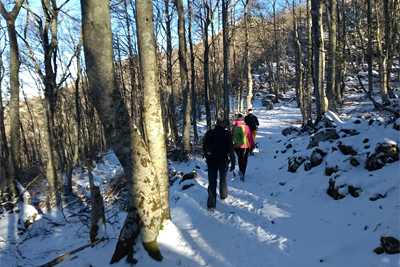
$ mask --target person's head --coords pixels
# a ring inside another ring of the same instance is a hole
[[[238,121],[244,121],[245,119],[245,115],[242,113],[238,113],[237,118]]]
[[[224,118],[217,118],[216,123],[217,126],[222,126],[224,129],[226,126],[226,122]]]
[[[252,109],[248,109],[248,114],[252,114],[253,112],[253,110]]]

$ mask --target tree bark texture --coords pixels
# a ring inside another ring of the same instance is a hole
[[[327,4],[327,8],[329,32],[329,42],[328,51],[327,84],[326,93],[328,101],[328,109],[335,112],[336,107],[335,105],[334,96],[336,84],[336,69],[337,55],[336,51],[337,45],[337,0],[329,0],[329,4]]]
[[[189,85],[188,80],[188,74],[186,58],[187,53],[186,50],[185,25],[183,2],[182,0],[176,0],[176,2],[178,13],[178,25],[179,47],[179,54],[180,72],[181,84],[183,96],[183,131],[182,135],[183,145],[183,152],[185,157],[191,153],[190,135],[191,119],[191,94]]]
[[[223,34],[223,81],[224,103],[224,117],[225,121],[229,120],[230,105],[229,98],[230,93],[229,74],[230,73],[229,68],[229,50],[230,44],[228,36],[228,5],[229,1],[225,0],[222,0],[222,12]]]
[[[310,126],[313,122],[312,120],[313,116],[312,111],[313,102],[312,98],[313,82],[313,71],[312,67],[313,51],[313,47],[312,42],[313,44],[312,35],[312,28],[311,7],[311,0],[307,0],[307,31],[308,35],[307,52],[308,57],[307,60],[307,110],[307,122]]]
[[[304,89],[302,75],[303,77],[302,67],[301,46],[298,31],[298,27],[296,11],[294,1],[293,2],[293,23],[294,41],[293,39],[294,45],[293,43],[295,50],[295,65],[296,87],[296,94],[298,97],[298,105],[299,105],[302,116],[302,120],[304,123],[307,119],[306,116],[305,93]]]
[[[171,31],[172,15],[173,13],[169,11],[169,6],[170,0],[164,0],[165,6],[165,18],[166,16],[165,24],[165,28],[167,41],[166,46],[167,47],[166,54],[167,61],[166,72],[166,83],[167,83],[166,87],[168,102],[168,112],[167,121],[171,130],[171,135],[174,142],[178,140],[179,135],[178,134],[178,128],[176,122],[176,112],[175,101],[174,97],[172,69],[173,69],[172,58],[173,49],[172,46],[172,29]]]
[[[247,91],[246,106],[247,110],[252,109],[252,105],[251,101],[253,96],[253,84],[251,72],[250,54],[249,47],[249,41],[250,43],[249,36],[249,22],[250,18],[248,14],[249,4],[249,0],[246,0],[245,9],[245,52],[246,72],[246,79],[247,85],[246,83]]]
[[[157,180],[147,148],[142,137],[132,123],[126,106],[117,87],[114,73],[112,41],[109,1],[105,0],[82,0],[82,23],[84,42],[85,59],[92,99],[111,146],[123,167],[129,196],[128,213],[117,244],[111,263],[118,261],[126,256],[129,263],[137,262],[133,257],[133,247],[139,234],[142,236],[143,243],[151,256],[160,260],[161,255],[155,242],[160,224],[160,203]],[[143,10],[140,4],[151,5],[145,1],[136,1],[138,13],[148,14],[148,10]],[[145,34],[144,38],[152,38]],[[150,244],[151,250],[147,248]]]
[[[191,5],[191,1],[193,0],[188,0],[189,21],[188,30],[188,34],[190,51],[191,73],[191,88],[190,90],[192,94],[192,120],[194,136],[194,143],[197,143],[198,139],[197,120],[196,96],[195,90],[196,88],[196,79],[195,60],[195,56],[193,47],[192,32],[192,24],[194,16],[192,12]]]
[[[2,178],[0,182],[0,190],[5,193],[8,188],[9,182],[8,166],[7,162],[9,158],[9,154],[6,135],[5,131],[4,116],[3,97],[2,99],[1,87],[3,75],[2,73],[3,67],[2,58],[2,54],[0,54],[0,177],[3,177]]]
[[[314,65],[314,90],[316,98],[317,119],[316,120],[318,123],[321,119],[325,111],[325,102],[324,81],[325,63],[323,34],[322,15],[322,6],[320,0],[312,0],[311,3],[312,27],[314,46]]]
[[[15,24],[16,19],[22,6],[23,0],[18,0],[11,11],[7,12],[2,2],[0,2],[0,12],[6,21],[9,39],[10,53],[10,105],[10,132],[12,133],[10,136],[9,163],[9,177],[8,181],[12,196],[16,198],[19,194],[19,191],[17,187],[17,182],[19,179],[20,157],[20,124],[19,101],[19,73],[20,65],[18,47],[17,34]]]
[[[147,140],[147,144],[150,156],[155,172],[154,180],[159,186],[158,192],[159,196],[159,201],[158,205],[161,205],[161,217],[162,222],[170,219],[169,194],[169,179],[167,157],[167,150],[165,140],[165,129],[163,123],[163,118],[161,112],[161,107],[159,81],[158,68],[156,50],[156,42],[153,25],[153,7],[150,1],[136,1],[137,11],[137,29],[140,60],[140,65],[142,70],[144,98],[144,105],[143,118]],[[149,240],[144,240],[144,242],[152,242],[156,240],[161,222],[158,226],[154,226],[155,236],[149,237]]]

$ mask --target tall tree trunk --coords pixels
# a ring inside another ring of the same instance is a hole
[[[168,101],[168,114],[167,118],[168,118],[169,127],[171,130],[172,138],[175,143],[178,139],[178,128],[176,122],[176,110],[174,96],[172,70],[172,55],[173,51],[172,46],[172,33],[171,26],[172,12],[169,12],[169,6],[170,0],[164,0],[165,6],[165,15],[166,19],[165,23],[167,40],[166,48],[167,47],[166,53],[167,61],[167,70],[166,74],[167,86],[166,86]]]
[[[373,70],[373,57],[372,32],[373,32],[372,27],[373,27],[372,22],[372,0],[367,0],[367,28],[368,41],[367,43],[368,47],[367,50],[368,76],[368,90],[369,94],[373,95],[373,74],[372,76]]]
[[[209,77],[209,53],[208,32],[209,20],[208,18],[209,8],[206,9],[207,14],[207,18],[202,22],[203,26],[202,33],[204,52],[204,61],[203,65],[204,71],[204,84],[205,102],[206,114],[207,130],[210,130],[212,126],[211,118],[210,101]]]
[[[79,158],[79,146],[81,123],[81,117],[79,95],[79,91],[81,80],[81,50],[83,41],[82,30],[81,28],[80,33],[80,37],[79,42],[77,48],[77,58],[76,56],[77,64],[77,77],[75,83],[75,92],[74,96],[75,98],[74,104],[75,102],[75,116],[76,122],[75,131],[74,136],[75,134],[75,139],[74,146],[72,150],[73,152],[72,161],[67,163],[66,171],[67,181],[67,186],[64,192],[66,196],[72,194],[72,172]]]
[[[340,32],[341,34],[341,47],[342,45],[341,51],[342,49],[340,65],[337,66],[340,70],[340,75],[336,75],[340,81],[340,86],[339,83],[336,89],[336,94],[337,102],[341,104],[342,106],[343,102],[343,98],[345,86],[345,81],[347,74],[347,67],[348,63],[347,50],[347,44],[346,19],[347,15],[345,5],[345,1],[347,0],[342,0],[342,10],[341,15],[342,21],[338,23],[341,28]]]
[[[8,170],[7,166],[8,166],[7,162],[9,159],[9,153],[7,143],[4,121],[4,111],[2,95],[1,87],[3,76],[2,72],[3,68],[2,57],[2,51],[0,51],[0,175],[2,178],[0,181],[0,190],[5,193],[8,188],[9,182],[9,178]]]
[[[81,0],[82,12],[82,24],[84,40],[84,49],[92,101],[95,106],[111,146],[124,169],[129,198],[128,213],[117,244],[111,263],[117,262],[126,256],[129,263],[137,262],[133,257],[134,252],[133,247],[139,234],[142,236],[142,243],[152,257],[160,261],[162,257],[156,242],[161,219],[158,179],[154,179],[154,170],[143,138],[131,122],[128,110],[117,88],[114,71],[111,26],[109,7],[109,0]],[[138,30],[141,30],[142,24],[147,22],[152,25],[152,1],[136,3],[138,18]],[[148,35],[139,33],[139,43]],[[150,52],[155,58],[155,51]]]
[[[34,64],[44,86],[44,140],[47,156],[47,171],[46,175],[49,185],[49,208],[53,206],[55,200],[55,205],[60,205],[61,200],[60,193],[58,189],[58,177],[57,173],[58,163],[58,158],[56,150],[54,135],[54,122],[55,100],[56,102],[55,92],[59,87],[67,78],[67,69],[62,75],[57,74],[57,62],[58,40],[57,34],[58,24],[58,15],[62,8],[68,1],[63,2],[60,6],[57,6],[55,2],[51,2],[46,0],[42,2],[42,10],[45,17],[44,26],[42,20],[35,14],[32,11],[27,3],[26,4],[29,13],[33,15],[36,21],[42,45],[44,59],[43,63],[37,63],[32,50],[28,43],[26,34],[24,38],[30,57]],[[58,85],[56,80],[60,75],[62,76]],[[45,73],[42,73],[42,68],[39,66],[43,64]]]
[[[280,66],[280,47],[278,39],[278,33],[276,7],[276,0],[273,0],[273,18],[274,34],[275,52],[276,72],[276,79],[274,87],[274,93],[276,97],[276,100],[279,101],[279,95],[281,87],[281,83]]]
[[[9,177],[8,181],[12,196],[16,198],[19,194],[19,191],[17,187],[17,181],[19,180],[20,156],[20,124],[19,101],[19,71],[20,65],[18,47],[17,34],[15,24],[16,19],[22,6],[23,0],[17,0],[11,12],[7,12],[2,2],[0,2],[0,12],[6,21],[7,25],[10,49],[10,96],[10,131],[12,134],[10,135],[9,166]]]
[[[303,83],[303,79],[301,53],[301,46],[298,31],[297,17],[296,12],[295,1],[293,0],[292,4],[293,12],[293,31],[295,36],[293,41],[294,43],[295,53],[295,57],[296,87],[296,93],[298,97],[298,103],[302,115],[302,119],[303,123],[307,120],[306,115],[305,97],[305,93]]]
[[[386,76],[387,74],[386,80],[387,84],[386,86],[389,98],[397,98],[393,91],[391,84],[391,71],[393,60],[394,51],[396,50],[396,46],[394,44],[394,35],[395,37],[397,32],[396,29],[396,25],[398,25],[399,17],[398,12],[399,0],[385,0],[384,3],[385,25],[385,33],[386,31],[385,40],[385,44],[387,59]]]
[[[58,165],[58,159],[55,146],[54,133],[54,127],[55,97],[54,92],[57,88],[56,79],[57,76],[55,72],[57,66],[53,66],[53,62],[56,62],[58,42],[57,32],[58,24],[58,16],[60,8],[52,6],[53,9],[49,9],[50,5],[49,1],[42,1],[42,7],[43,11],[46,16],[46,22],[43,28],[41,28],[41,22],[39,21],[42,44],[44,52],[44,61],[45,75],[43,80],[45,89],[44,91],[45,103],[44,109],[45,119],[44,117],[45,125],[45,140],[48,159],[46,177],[49,184],[49,190],[50,196],[48,200],[51,208],[54,204],[59,206],[61,200],[60,196],[57,171]]]
[[[248,14],[249,4],[249,0],[246,0],[245,7],[245,15],[244,20],[245,18],[245,53],[246,73],[246,79],[247,95],[246,102],[247,110],[252,109],[252,105],[251,101],[253,96],[253,84],[251,72],[250,54],[249,49],[249,44],[250,40],[249,35],[249,21],[250,19]]]
[[[325,99],[324,86],[325,58],[323,34],[322,13],[322,6],[320,0],[312,0],[311,3],[312,27],[314,46],[314,87],[316,98],[316,102],[317,116],[316,121],[319,122],[322,118],[325,111]]]
[[[381,19],[381,18],[378,11],[381,3],[375,2],[376,15],[377,27],[377,41],[379,60],[379,71],[380,83],[379,81],[380,89],[380,93],[383,105],[386,106],[390,105],[390,101],[388,97],[387,90],[387,56],[387,49],[384,48],[382,43],[387,33],[383,31],[382,27],[382,21],[385,19]],[[385,2],[389,0],[387,0],[382,1]]]
[[[313,82],[313,71],[312,67],[313,51],[312,27],[311,6],[311,0],[307,0],[307,31],[308,35],[307,52],[307,102],[307,122],[310,126],[313,122],[312,120],[313,116],[312,111],[313,102],[312,98]]]
[[[143,108],[144,108],[143,117],[145,132],[150,157],[156,174],[155,176],[158,180],[159,190],[159,203],[161,211],[161,221],[158,226],[153,225],[156,236],[157,238],[159,228],[162,222],[171,219],[169,201],[169,179],[165,137],[165,129],[163,123],[163,119],[161,111],[161,105],[157,57],[156,50],[156,39],[154,33],[152,17],[153,13],[152,4],[136,2],[137,11],[143,13],[138,16],[137,26],[139,45],[140,65],[142,70],[143,82],[143,92],[145,96]],[[155,242],[155,240],[148,240],[144,243]],[[190,133],[190,117],[189,119],[189,135]]]
[[[326,93],[328,101],[328,110],[334,111],[336,109],[334,99],[334,95],[336,84],[335,85],[336,79],[336,61],[337,55],[336,51],[337,43],[337,0],[329,0],[327,7],[328,18],[329,34],[328,58],[327,77],[327,84]]]
[[[194,143],[197,143],[198,137],[197,124],[197,120],[196,95],[195,90],[196,82],[195,84],[196,79],[195,60],[195,56],[193,47],[192,32],[192,23],[194,16],[192,12],[191,3],[192,0],[188,0],[188,4],[189,18],[189,29],[188,34],[190,51],[191,73],[191,81],[192,103],[192,120],[194,136]]]
[[[185,29],[184,17],[183,0],[177,0],[176,2],[178,13],[178,24],[179,46],[179,54],[180,72],[181,84],[183,92],[183,133],[182,137],[183,141],[183,153],[186,158],[191,152],[190,136],[191,118],[191,95],[190,88],[188,82],[188,73],[186,59],[187,59]]]
[[[211,82],[212,84],[210,88],[211,92],[213,106],[215,110],[215,115],[214,119],[215,119],[220,116],[220,105],[221,101],[220,96],[220,92],[217,81],[217,65],[218,63],[216,53],[216,39],[214,27],[214,19],[212,19],[211,22],[211,46],[212,50],[210,55],[211,67],[212,72],[211,75]]]
[[[222,0],[222,11],[223,33],[223,61],[224,65],[223,70],[223,81],[224,103],[224,118],[226,122],[229,118],[230,107],[229,98],[230,93],[229,76],[229,56],[230,40],[228,37],[228,10],[229,0]]]
[[[148,102],[144,101],[144,116],[145,128],[148,138],[148,144],[150,160],[150,167],[154,168],[153,172],[147,174],[145,184],[141,184],[136,190],[140,190],[144,193],[155,194],[148,199],[147,203],[143,203],[144,207],[143,211],[139,209],[142,220],[141,231],[141,236],[143,245],[151,257],[159,261],[163,259],[156,241],[158,236],[159,230],[163,221],[170,219],[169,204],[169,184],[168,169],[165,140],[165,135],[161,113],[160,95],[159,86],[156,49],[156,39],[154,34],[153,15],[153,5],[152,1],[136,1],[137,19],[137,29],[140,63],[142,78],[143,92]],[[154,179],[154,173],[156,173],[156,179]],[[190,111],[189,113],[189,122],[190,120]],[[154,180],[149,182],[148,179]]]

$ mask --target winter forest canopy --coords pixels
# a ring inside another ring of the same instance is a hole
[[[112,263],[127,257],[127,262],[134,262],[132,246],[139,236],[146,251],[156,260],[163,259],[156,241],[161,225],[171,218],[170,207],[168,159],[184,161],[201,152],[201,137],[197,125],[204,116],[208,130],[218,116],[232,121],[237,113],[252,108],[253,96],[268,91],[267,108],[281,102],[284,94],[293,89],[302,126],[312,128],[323,120],[327,111],[339,113],[346,100],[344,94],[350,75],[359,81],[354,87],[392,120],[399,118],[399,96],[400,12],[399,0],[309,0],[231,1],[227,0],[125,1],[88,0],[83,2],[46,0],[40,1],[0,1],[0,201],[2,213],[12,209],[24,198],[26,189],[31,193],[39,190],[43,196],[35,208],[45,213],[58,208],[75,195],[72,175],[76,167],[91,173],[106,150],[113,149],[124,170],[125,185],[129,197],[128,214],[114,254],[109,256]],[[93,176],[90,181],[91,220],[90,241],[101,240],[104,221],[103,193],[93,181]]]

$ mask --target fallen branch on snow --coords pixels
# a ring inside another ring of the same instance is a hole
[[[56,265],[60,263],[66,258],[78,252],[83,250],[88,247],[91,247],[105,240],[106,239],[102,238],[98,240],[97,240],[94,242],[81,247],[74,250],[68,253],[60,255],[60,256],[53,260],[43,265],[38,266],[40,267],[51,267]]]

